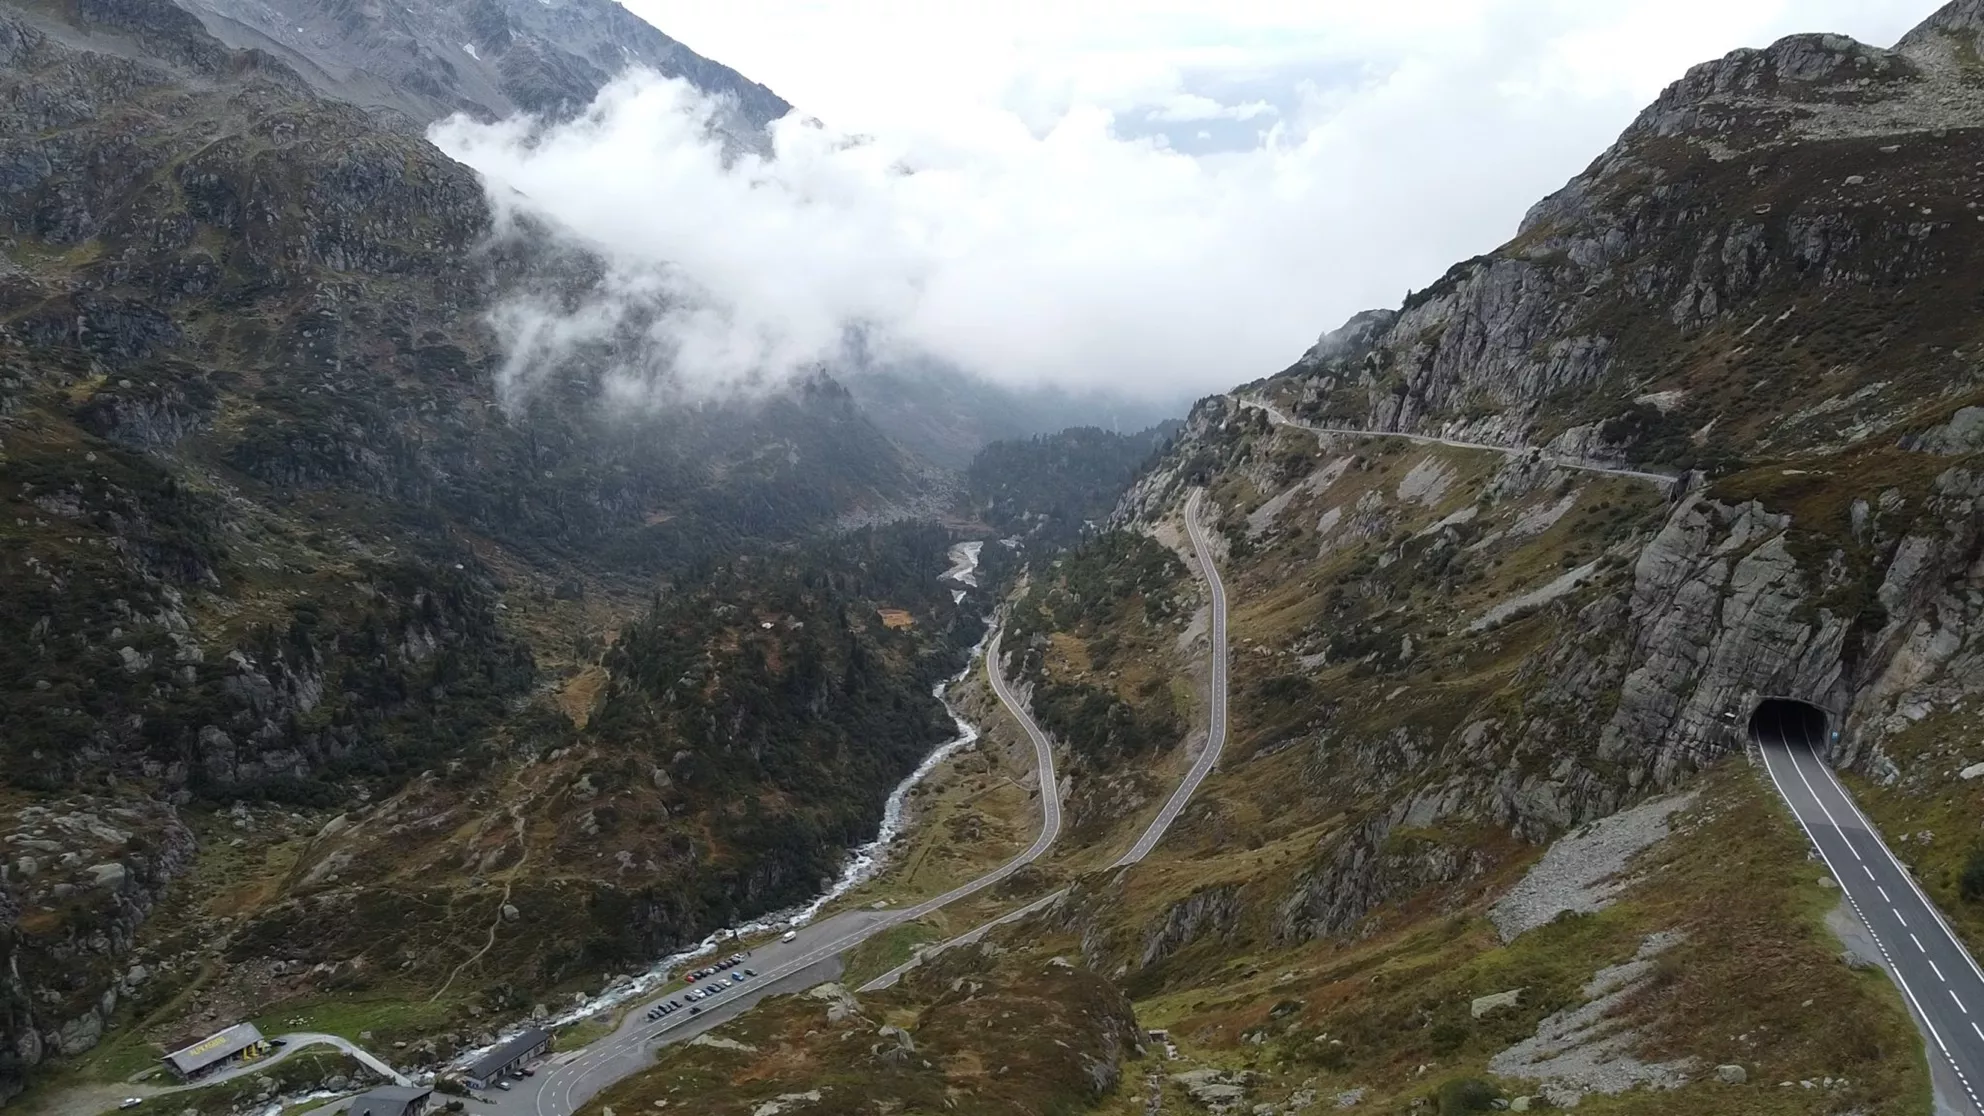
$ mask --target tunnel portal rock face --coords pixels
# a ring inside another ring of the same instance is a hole
[[[1805,744],[1822,751],[1827,738],[1829,720],[1827,714],[1814,704],[1800,700],[1784,698],[1766,698],[1759,702],[1749,721],[1749,731],[1752,739],[1764,743]]]

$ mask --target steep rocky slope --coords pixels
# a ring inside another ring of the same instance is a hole
[[[1878,741],[1901,723],[1973,692],[1978,498],[1976,412],[1984,377],[1975,349],[1976,274],[1984,252],[1984,198],[1971,171],[1984,147],[1975,110],[1984,100],[1975,3],[1953,3],[1888,51],[1825,35],[1797,36],[1696,67],[1668,89],[1587,172],[1532,209],[1510,245],[1460,266],[1394,313],[1361,316],[1261,390],[1301,418],[1325,426],[1418,431],[1489,443],[1542,445],[1553,454],[1695,472],[1684,497],[1631,556],[1634,576],[1618,607],[1617,639],[1593,612],[1584,645],[1617,700],[1598,717],[1597,756],[1626,765],[1634,785],[1668,782],[1693,754],[1729,747],[1725,713],[1744,718],[1760,694],[1808,699],[1840,717],[1842,757],[1879,766]]]
[[[821,377],[765,399],[612,413],[600,383],[611,350],[597,344],[543,370],[538,391],[499,391],[506,356],[488,312],[513,293],[583,301],[603,270],[547,228],[496,229],[481,183],[399,122],[330,97],[268,53],[232,51],[165,0],[0,4],[0,624],[0,783],[23,824],[8,845],[1,891],[0,1097],[44,1056],[86,1051],[121,1003],[134,946],[174,965],[133,1020],[149,1038],[179,1037],[175,997],[249,961],[313,958],[301,977],[221,1000],[226,1011],[394,975],[462,1010],[497,981],[487,971],[452,980],[503,902],[482,879],[503,864],[506,887],[585,894],[598,910],[646,910],[610,935],[540,936],[503,957],[532,989],[585,979],[738,915],[803,894],[880,808],[879,791],[829,802],[761,795],[760,772],[663,788],[650,771],[681,750],[661,708],[621,713],[622,740],[580,735],[589,715],[627,703],[609,683],[639,663],[605,653],[647,611],[647,625],[687,622],[657,590],[702,594],[704,626],[680,643],[725,661],[765,608],[820,614],[808,681],[778,690],[787,661],[757,648],[720,677],[828,710],[816,687],[856,678],[868,702],[904,701],[903,732],[946,729],[928,685],[954,657],[955,602],[934,584],[947,542],[906,529],[870,535],[871,550],[807,552],[869,570],[788,569],[782,604],[711,578],[717,561],[767,551],[924,498],[928,471],[878,432],[835,382]],[[560,832],[580,843],[604,831],[614,795],[679,820],[613,853],[682,866],[644,896],[619,858],[549,854]],[[814,835],[807,858],[787,857],[778,842],[699,844],[706,815],[744,799]],[[308,853],[309,839],[341,815],[405,792],[419,800],[395,821]],[[537,832],[527,869],[490,846],[470,853],[407,819],[489,833]],[[914,762],[901,740],[858,758],[863,788]],[[672,715],[733,709],[740,694],[714,682]],[[141,930],[178,878],[191,881],[169,930]],[[797,738],[834,777],[845,737]],[[255,828],[215,817],[241,802],[277,804]],[[423,831],[436,846],[397,861],[382,851]],[[920,626],[890,636],[874,610],[899,607]],[[224,846],[252,836],[269,858],[249,866]],[[330,923],[358,936],[317,938],[283,929]],[[562,792],[592,773],[592,795]]]
[[[1956,774],[1973,756],[1984,622],[1984,449],[1976,292],[1984,253],[1981,4],[1951,3],[1890,51],[1815,34],[1697,66],[1661,96],[1590,169],[1530,211],[1515,239],[1390,309],[1357,315],[1284,373],[1204,401],[1116,513],[1119,527],[1168,539],[1187,489],[1206,486],[1233,609],[1232,736],[1220,768],[1150,862],[1088,881],[1014,937],[1067,934],[1151,1016],[1189,1029],[1189,1055],[1220,1064],[1197,1082],[1276,1098],[1318,1100],[1449,1102],[1440,1075],[1482,1076],[1483,1088],[1569,1100],[1637,1087],[1616,1111],[1825,1111],[1897,1056],[1917,1075],[1858,1095],[1893,1112],[1920,1104],[1923,1072],[1892,996],[1870,990],[1831,955],[1821,893],[1797,884],[1804,845],[1743,759],[1748,717],[1765,696],[1808,701],[1827,715],[1834,760],[1854,770],[1894,834],[1916,833],[1946,902],[1967,905],[1956,877],[1984,814]],[[1543,848],[1649,797],[1709,785],[1713,806],[1685,830],[1703,836],[1747,815],[1756,829],[1694,839],[1647,827],[1621,859],[1648,920],[1605,948],[1569,928],[1551,948],[1591,989],[1512,997],[1521,1026],[1482,1025],[1467,1000],[1538,982],[1520,941],[1464,945]],[[1135,552],[1098,539],[1060,567],[1103,561],[1079,607],[1049,614],[1030,644],[1045,683],[1105,689],[1167,671],[1183,679],[1196,633],[1136,609]],[[1793,952],[1811,998],[1874,1020],[1882,1037],[1779,1030],[1811,1004],[1733,974],[1779,966]],[[1714,1066],[1744,1060],[1810,1077],[1811,1089],[1731,1101]],[[1709,854],[1724,840],[1748,850],[1740,885],[1699,861],[1688,883],[1653,866]],[[1778,905],[1698,948],[1747,887]],[[1115,728],[1103,721],[1059,726],[1071,753],[1105,746]],[[1711,964],[1731,975],[1723,1008],[1693,974]],[[1612,1077],[1577,1069],[1624,1053],[1645,1070]],[[1667,929],[1688,929],[1687,963],[1664,962]],[[1129,651],[1095,669],[1076,651],[1098,643]],[[1107,807],[1094,771],[1071,797]],[[1113,799],[1126,818],[1154,808],[1146,795]],[[1457,967],[1465,986],[1432,987],[1432,973]],[[1726,1008],[1746,1022],[1697,1027]]]
[[[1504,444],[1548,444],[1569,453],[1687,467],[1834,450],[1901,423],[1938,421],[1979,386],[1966,344],[1981,226],[1974,180],[1976,112],[1984,103],[1971,5],[1953,3],[1889,51],[1828,35],[1800,35],[1698,66],[1664,92],[1589,169],[1530,210],[1510,244],[1457,266],[1395,311],[1367,312],[1325,338],[1282,381],[1306,416],[1368,429],[1429,430]]]
[[[693,52],[611,0],[429,0],[416,4],[282,0],[183,0],[214,37],[234,48],[263,50],[287,63],[318,91],[362,106],[391,109],[418,126],[460,111],[488,120],[520,111],[563,119],[583,109],[607,82],[632,65],[686,81],[706,93],[728,101],[723,130],[740,141],[758,144],[767,125],[792,107],[762,85]]]

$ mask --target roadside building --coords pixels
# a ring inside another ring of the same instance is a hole
[[[226,1065],[261,1057],[271,1049],[270,1044],[252,1023],[240,1023],[165,1056],[164,1061],[170,1070],[181,1079],[188,1081],[210,1074]]]
[[[479,1089],[487,1088],[507,1074],[515,1071],[528,1062],[540,1056],[549,1049],[551,1038],[549,1033],[539,1028],[532,1027],[500,1043],[468,1066],[463,1075],[464,1082],[472,1088]]]
[[[422,1116],[430,1101],[433,1091],[431,1087],[382,1086],[368,1091],[352,1099],[346,1110],[348,1116]]]

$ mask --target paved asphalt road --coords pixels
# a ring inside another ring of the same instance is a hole
[[[1318,426],[1298,421],[1263,401],[1235,396],[1236,403],[1265,411],[1273,423],[1303,429],[1319,435],[1338,435],[1360,437],[1393,437],[1424,445],[1439,445],[1457,448],[1483,450],[1514,456],[1534,452],[1540,453],[1555,466],[1568,469],[1644,480],[1670,488],[1682,479],[1673,475],[1598,464],[1552,454],[1535,447],[1498,445],[1401,432]]]
[[[1199,520],[1203,489],[1194,491],[1185,503],[1184,522],[1198,564],[1209,591],[1211,616],[1210,625],[1211,680],[1209,702],[1208,736],[1200,755],[1153,822],[1126,853],[1111,866],[1118,867],[1140,862],[1165,834],[1220,758],[1226,735],[1228,685],[1227,604],[1223,585]]]
[[[1043,854],[1060,834],[1062,814],[1050,741],[1024,713],[999,672],[999,636],[993,636],[986,653],[992,689],[1019,717],[1034,745],[1043,813],[1042,830],[1030,847],[994,871],[912,907],[889,911],[851,910],[800,930],[792,943],[775,942],[754,948],[744,965],[760,975],[719,995],[715,1004],[705,1000],[697,1016],[684,1009],[652,1022],[645,1019],[646,1008],[655,1001],[680,997],[687,988],[675,985],[629,1009],[618,1031],[577,1051],[556,1057],[533,1077],[513,1083],[511,1091],[486,1090],[493,1111],[510,1116],[566,1116],[605,1088],[651,1064],[650,1047],[694,1036],[737,1014],[769,993],[798,991],[839,975],[839,955],[891,926],[912,921],[1002,881]]]
[[[1135,843],[1112,867],[1120,867],[1140,862],[1160,840],[1220,758],[1226,736],[1228,644],[1227,631],[1227,604],[1223,585],[1199,521],[1203,490],[1195,490],[1186,502],[1184,516],[1188,534],[1210,597],[1211,689],[1207,741],[1196,761],[1160,812]],[[1063,888],[922,952],[926,955],[978,940],[994,927],[1025,917],[1057,900],[1067,892]],[[920,955],[862,985],[859,991],[872,991],[891,985],[920,960]],[[1001,697],[1030,733],[1038,733],[1025,709],[1002,692]]]
[[[998,642],[996,637],[988,649],[988,672],[993,692],[1021,726],[1033,745],[1040,770],[1052,779],[1052,742],[1032,718],[1026,704],[1011,692],[999,668]],[[1042,796],[1046,812],[1041,834],[1032,847],[1004,869],[1000,878],[1043,854],[1058,836],[1062,825],[1060,795],[1056,793]],[[1061,894],[1057,892],[1017,911],[1011,912],[933,948],[938,951],[982,937],[991,927],[1030,914]],[[919,961],[914,958],[868,981],[857,991],[873,991],[890,986]],[[978,880],[968,886],[977,891]]]
[[[1975,1111],[1984,1112],[1976,1088],[1984,1082],[1984,973],[1891,851],[1807,738],[1787,738],[1782,727],[1761,731],[1756,739],[1770,777],[1828,866],[1885,957],[1888,968],[1929,1039],[1930,1057],[1946,1061]]]

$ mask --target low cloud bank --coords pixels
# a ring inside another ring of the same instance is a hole
[[[500,214],[527,214],[568,231],[609,265],[596,293],[575,306],[518,297],[493,315],[510,356],[504,384],[513,397],[576,351],[609,358],[608,389],[623,401],[737,392],[859,357],[941,362],[1009,384],[1105,389],[1156,396],[1220,388],[1276,371],[1354,310],[1385,305],[1511,235],[1525,207],[1587,164],[1653,92],[1600,66],[1624,38],[1648,42],[1633,9],[1540,36],[1529,19],[1491,19],[1323,87],[1308,83],[1280,109],[1181,95],[1144,104],[1141,121],[1202,121],[1258,129],[1253,147],[1194,156],[1172,149],[1162,135],[1129,136],[1131,117],[1076,100],[1045,118],[992,109],[876,137],[847,136],[794,115],[773,126],[772,157],[725,154],[721,108],[683,83],[636,71],[609,86],[585,115],[560,127],[520,118],[486,125],[459,117],[434,126],[433,141],[483,175]],[[1659,40],[1661,56],[1695,59],[1724,47]],[[1747,17],[1716,33],[1744,34],[1769,21]]]

